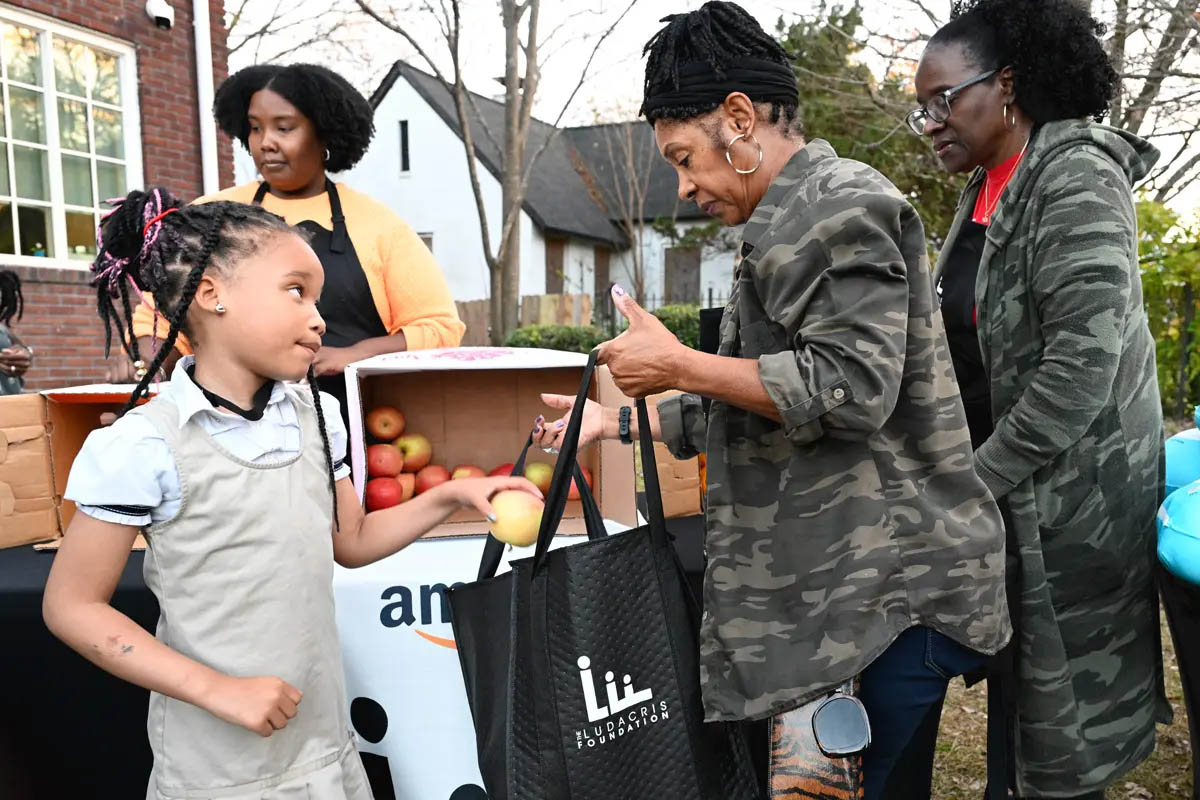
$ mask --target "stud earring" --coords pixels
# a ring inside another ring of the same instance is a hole
[[[221,314],[225,314],[226,310],[222,303],[218,301],[215,306],[216,313]]]

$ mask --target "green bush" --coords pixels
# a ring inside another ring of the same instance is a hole
[[[699,305],[664,305],[652,313],[684,344],[693,349],[699,349]]]
[[[589,353],[595,346],[609,338],[596,326],[532,325],[514,330],[507,339],[506,346],[513,347],[541,348],[584,353]]]
[[[1144,301],[1150,329],[1155,338],[1159,387],[1165,416],[1183,419],[1200,400],[1200,299],[1196,290],[1200,283],[1200,226],[1184,224],[1176,213],[1157,203],[1138,202],[1139,244]]]
[[[514,330],[505,343],[510,347],[542,348],[584,353],[590,352],[594,347],[618,334],[628,326],[618,313],[619,325],[616,331],[610,332],[594,325],[582,326],[552,325],[531,325]],[[694,350],[699,348],[699,305],[666,305],[652,313],[683,343]]]

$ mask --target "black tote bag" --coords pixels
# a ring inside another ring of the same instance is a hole
[[[549,549],[564,511],[572,473],[578,474],[576,458],[584,404],[595,368],[595,353],[588,361],[549,492],[534,557],[513,562],[511,573],[494,576],[502,545],[489,537],[478,580],[448,592],[453,625],[476,732],[480,769],[491,800],[748,800],[761,797],[739,726],[703,722],[698,663],[698,608],[687,584],[665,524],[645,402],[637,402],[649,514],[647,526],[609,536],[584,482],[577,478],[584,504],[588,541],[556,550]]]

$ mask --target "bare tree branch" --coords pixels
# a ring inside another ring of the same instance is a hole
[[[1125,67],[1126,49],[1126,44],[1128,36],[1128,22],[1129,0],[1116,0],[1116,19],[1109,45],[1109,55],[1115,71],[1120,76]],[[1110,111],[1110,119],[1121,120],[1123,112],[1122,88],[1118,86],[1114,96],[1112,107]]]
[[[1167,71],[1176,58],[1181,46],[1184,42],[1188,25],[1187,21],[1200,5],[1200,0],[1178,0],[1156,50],[1149,70],[1151,77],[1146,79],[1137,98],[1128,111],[1123,127],[1134,133],[1138,132],[1145,119],[1147,113],[1160,91]]]
[[[1184,177],[1195,167],[1200,163],[1200,152],[1194,154],[1177,169],[1162,185],[1155,197],[1156,202],[1166,202],[1167,197],[1172,194],[1172,190],[1183,182]]]
[[[496,269],[497,260],[492,251],[486,209],[479,179],[475,146],[464,100],[466,91],[463,85],[459,52],[461,15],[458,0],[450,0],[451,21],[447,29],[449,34],[447,42],[451,57],[454,75],[453,81],[448,80],[436,63],[404,26],[384,17],[372,8],[366,0],[355,0],[361,10],[381,25],[399,35],[413,47],[436,77],[451,90],[455,101],[455,108],[467,162],[468,170],[480,226],[484,256],[490,270]]]
[[[528,161],[522,181],[522,186],[527,186],[531,172],[538,159],[550,145],[556,135],[561,122],[571,104],[588,77],[590,69],[599,48],[640,0],[631,0],[627,6],[595,43],[575,85],[552,124],[553,129],[538,149]]]

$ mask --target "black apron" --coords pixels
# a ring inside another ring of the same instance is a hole
[[[326,331],[322,338],[322,346],[348,347],[370,338],[387,336],[388,332],[379,315],[368,281],[347,230],[340,200],[335,184],[327,178],[326,185],[329,200],[333,230],[329,231],[315,221],[305,220],[295,224],[311,235],[310,244],[323,266],[325,282],[318,306],[326,325]],[[320,376],[317,381],[320,390],[339,400],[343,420],[349,431],[349,412],[347,408],[345,375]],[[252,203],[260,206],[270,187],[266,182],[261,182]]]

